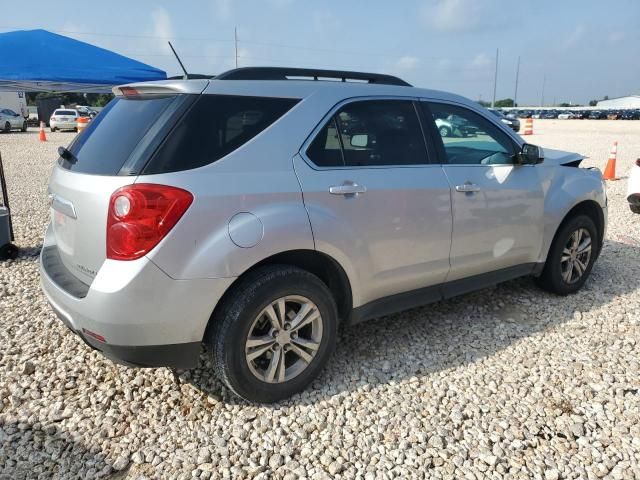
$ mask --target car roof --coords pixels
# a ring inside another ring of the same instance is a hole
[[[122,89],[132,88],[142,93],[155,93],[218,94],[252,96],[259,96],[303,99],[319,93],[338,99],[345,99],[353,97],[374,96],[394,96],[412,98],[422,98],[454,102],[478,108],[476,103],[462,96],[447,92],[407,86],[358,82],[323,80],[218,80],[214,78],[209,80],[205,79],[193,79],[185,80],[179,79],[129,84],[113,88],[114,95],[122,95]]]

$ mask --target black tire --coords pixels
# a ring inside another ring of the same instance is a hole
[[[600,237],[594,222],[589,216],[580,214],[565,221],[558,230],[549,251],[543,272],[536,280],[539,287],[547,291],[560,295],[566,295],[577,292],[584,284],[588,278],[598,254],[600,247]],[[565,248],[574,232],[580,229],[586,229],[591,239],[591,253],[583,273],[577,280],[572,283],[566,282],[562,275],[561,257]]]
[[[633,213],[640,214],[640,205],[629,205],[630,209]]]
[[[442,127],[438,127],[439,135],[440,133],[441,137],[447,137],[451,136],[451,132],[452,133],[450,128],[445,126],[440,126]]]
[[[6,133],[9,133],[11,130],[11,126],[9,122],[6,122],[4,126],[4,130],[2,130]]]
[[[285,265],[275,265],[260,268],[246,275],[224,299],[212,316],[212,327],[208,331],[206,342],[211,352],[213,366],[217,376],[238,396],[251,402],[271,403],[287,398],[294,394],[303,390],[315,379],[327,363],[335,348],[338,322],[337,307],[329,289],[318,277],[302,269]],[[292,295],[304,296],[315,304],[321,316],[322,334],[320,345],[310,363],[298,374],[289,380],[278,383],[268,383],[264,380],[257,378],[251,370],[245,354],[245,345],[254,321],[269,304],[282,297]]]
[[[26,132],[28,127],[28,126],[26,119],[23,123],[21,130],[22,132]]]
[[[56,130],[56,128],[54,127],[50,127],[51,134],[52,132],[53,134]]]

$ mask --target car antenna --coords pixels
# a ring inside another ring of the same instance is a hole
[[[168,43],[180,66],[184,73],[183,77],[185,80],[189,78],[189,75],[182,62],[175,49],[170,41],[168,41]]]

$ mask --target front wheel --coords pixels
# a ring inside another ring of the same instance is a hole
[[[443,137],[448,137],[451,135],[451,131],[448,127],[444,126],[440,126],[438,130],[442,138]]]
[[[22,132],[26,132],[28,127],[26,119],[23,123],[21,130]]]
[[[207,342],[211,348],[214,368],[219,378],[237,395],[250,401],[271,403],[284,399],[306,388],[325,366],[335,347],[338,318],[335,302],[327,286],[315,275],[295,267],[281,265],[264,267],[248,274],[233,289],[214,314]]]
[[[545,290],[561,295],[566,295],[578,291],[585,283],[591,271],[599,249],[599,238],[596,226],[591,218],[585,215],[578,215],[561,226],[550,248],[542,275],[537,280],[538,285]]]
[[[11,130],[11,126],[9,122],[6,122],[4,126],[4,130],[2,130],[6,133],[9,133]]]

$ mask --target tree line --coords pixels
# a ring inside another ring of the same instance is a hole
[[[97,107],[104,107],[114,96],[111,94],[87,93],[75,93],[71,92],[67,93],[30,92],[29,92],[26,94],[28,106],[33,106],[37,105],[37,99],[51,97],[53,96],[62,98],[61,103],[65,105],[83,105]]]

